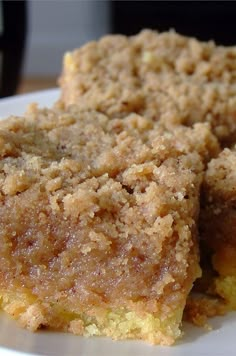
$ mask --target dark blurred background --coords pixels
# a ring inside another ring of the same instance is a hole
[[[166,31],[172,28],[183,34],[197,37],[202,40],[207,40],[214,39],[218,44],[231,45],[236,44],[236,1],[111,1],[111,28],[113,33],[123,33],[129,35],[135,34],[143,28],[147,27],[161,31]]]
[[[3,97],[13,95],[16,91],[20,82],[21,72],[23,64],[24,54],[26,44],[27,24],[27,6],[26,1],[0,1],[0,97]]]
[[[128,35],[134,34],[145,28],[157,29],[162,32],[173,28],[182,34],[196,37],[202,40],[214,40],[217,44],[230,45],[236,44],[236,1],[116,1],[104,0],[96,1],[86,0],[82,1],[78,0],[48,0],[0,1],[0,68],[1,72],[0,83],[0,96],[2,97],[56,86],[57,78],[61,70],[62,57],[64,52],[80,46],[86,42],[98,38],[107,33],[120,33]]]

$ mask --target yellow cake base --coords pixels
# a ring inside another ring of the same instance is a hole
[[[225,301],[227,305],[227,307],[231,310],[236,310],[236,276],[219,276],[215,281],[215,289],[216,293],[222,297]]]
[[[68,331],[78,335],[88,336],[109,336],[116,340],[121,339],[138,339],[147,341],[152,344],[171,345],[180,337],[182,333],[179,328],[182,318],[182,307],[171,316],[169,316],[165,319],[156,317],[150,313],[145,313],[139,316],[136,312],[123,309],[115,310],[101,310],[95,315],[90,315],[86,313],[75,313],[64,309],[58,305],[50,303],[41,303],[33,296],[27,293],[8,293],[0,290],[0,307],[8,314],[19,322],[19,325],[31,331],[35,331],[43,327],[56,330]]]

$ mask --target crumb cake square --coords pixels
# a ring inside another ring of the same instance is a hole
[[[79,112],[73,107],[66,112],[58,108],[50,109],[39,109],[33,104],[25,117],[12,117],[0,123],[0,307],[27,328],[34,331],[42,327],[71,332],[80,335],[103,335],[118,339],[136,338],[145,340],[151,343],[170,345],[181,335],[181,320],[187,297],[195,280],[200,274],[196,224],[199,210],[199,192],[205,160],[217,152],[218,148],[216,140],[206,124],[197,124],[192,128],[180,127],[168,130],[150,120],[135,114],[122,119],[111,119],[97,112]]]
[[[98,41],[91,42],[80,48],[65,54],[62,74],[59,81],[62,90],[61,99],[65,106],[76,104],[85,109],[95,109],[111,117],[123,117],[129,113],[134,112],[156,120],[160,120],[166,124],[181,123],[190,126],[196,122],[209,122],[218,138],[224,143],[235,141],[236,125],[236,47],[225,47],[215,45],[213,41],[207,42],[201,42],[196,39],[179,35],[173,31],[161,33],[145,30],[135,36],[129,37],[118,35],[112,35],[104,37]]]
[[[210,291],[222,297],[230,309],[236,309],[236,209],[236,152],[235,147],[231,150],[225,148],[216,159],[211,160],[206,171],[203,188],[204,188],[203,203],[203,207],[201,213],[200,226],[201,238],[206,247],[209,249],[209,255],[212,255],[212,260],[213,268],[218,274],[211,278],[213,281],[210,286]]]

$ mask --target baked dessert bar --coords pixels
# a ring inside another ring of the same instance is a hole
[[[201,237],[205,245],[209,250],[209,255],[212,255],[212,259],[213,267],[217,274],[210,285],[210,292],[218,294],[223,298],[230,309],[236,309],[236,209],[236,151],[234,147],[231,151],[229,148],[223,150],[217,158],[210,161],[205,175],[204,186],[203,208],[202,208],[200,221]]]
[[[144,30],[135,36],[129,37],[117,35],[106,36],[96,42],[90,42],[81,48],[65,54],[62,74],[59,81],[62,90],[61,101],[67,106],[71,104],[77,104],[84,109],[95,109],[111,117],[122,117],[132,112],[138,113],[154,120],[160,120],[166,124],[181,123],[190,126],[196,122],[209,122],[217,136],[224,145],[235,140],[236,124],[236,47],[229,47],[217,46],[212,42],[201,42],[196,39],[182,36],[172,31],[163,33],[148,30]]]
[[[181,334],[181,319],[187,296],[195,280],[200,274],[196,222],[199,210],[199,189],[202,179],[204,160],[218,152],[218,144],[206,124],[196,124],[194,128],[178,127],[168,130],[150,120],[133,113],[122,119],[111,119],[97,112],[78,112],[76,107],[72,107],[66,112],[59,108],[50,109],[40,109],[32,105],[25,117],[12,117],[0,123],[0,298],[1,308],[16,319],[25,327],[33,331],[43,327],[67,331],[81,335],[106,335],[116,339],[137,338],[153,343],[171,345]]]

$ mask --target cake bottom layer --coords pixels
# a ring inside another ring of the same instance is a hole
[[[131,310],[119,308],[115,310],[98,308],[96,312],[91,313],[87,312],[76,312],[64,309],[63,306],[52,303],[42,302],[28,292],[11,293],[0,290],[0,306],[5,312],[18,321],[21,326],[31,331],[35,331],[42,328],[47,328],[52,330],[56,330],[73,333],[77,335],[90,336],[109,336],[116,340],[121,339],[139,339],[144,340],[152,344],[171,345],[181,336],[180,326],[182,318],[182,307],[176,310],[172,315],[168,313],[168,317],[162,316],[156,316],[153,314],[145,312],[141,314]]]

